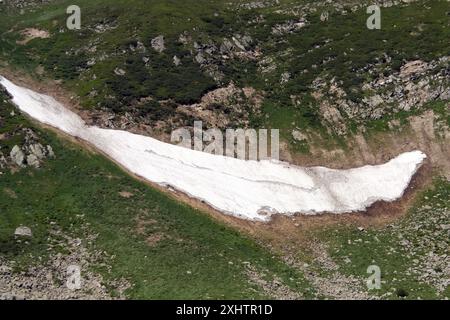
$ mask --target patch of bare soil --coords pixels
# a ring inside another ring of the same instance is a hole
[[[147,226],[154,225],[158,223],[155,219],[151,219],[141,216],[137,218],[136,219],[136,230],[138,234],[143,235],[145,234],[145,230]]]
[[[50,37],[50,35],[48,31],[36,29],[37,28],[28,28],[23,30],[19,33],[25,38],[22,40],[17,41],[17,44],[24,45],[28,43],[30,41],[37,38],[45,39]]]
[[[145,240],[148,246],[153,247],[155,247],[159,242],[165,238],[165,236],[163,233],[159,232],[152,234],[146,237],[146,240]]]
[[[128,199],[134,196],[134,194],[130,192],[126,191],[122,191],[118,193],[120,194],[119,195],[124,198]]]
[[[168,238],[170,238],[164,233],[159,231],[155,232],[156,231],[149,232],[146,227],[158,225],[156,224],[158,223],[155,219],[147,218],[142,215],[136,218],[136,229],[135,229],[137,234],[145,237],[145,242],[146,242],[148,246],[153,247],[157,246],[161,240]]]

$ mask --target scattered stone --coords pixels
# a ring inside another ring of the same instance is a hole
[[[126,71],[120,68],[116,67],[114,70],[114,73],[119,76],[124,76],[126,73]]]
[[[285,72],[281,75],[280,84],[284,84],[288,82],[290,80],[291,76],[292,75],[288,72]]]
[[[173,58],[173,62],[175,66],[179,66],[181,63],[180,57],[179,59],[177,56],[174,56]]]
[[[4,155],[0,150],[0,169],[4,169],[7,165],[7,160],[4,156]]]
[[[49,145],[46,146],[48,155],[50,158],[54,158],[56,157],[52,147]]]
[[[297,31],[302,28],[306,25],[306,20],[302,19],[301,19],[297,21],[290,20],[282,24],[275,25],[272,29],[272,34],[280,36],[284,34],[292,33]]]
[[[160,35],[151,40],[151,45],[154,50],[160,53],[162,53],[165,49],[165,43],[164,36],[162,35]]]

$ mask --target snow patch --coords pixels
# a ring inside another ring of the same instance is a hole
[[[421,151],[416,151],[404,153],[382,165],[367,166],[346,170],[339,170],[322,167],[300,167],[284,162],[270,160],[258,161],[247,161],[200,152],[165,143],[152,138],[119,130],[105,129],[89,126],[76,114],[65,107],[53,98],[16,85],[0,75],[0,82],[13,97],[12,102],[23,112],[40,122],[56,128],[70,135],[87,141],[135,174],[160,185],[174,188],[194,198],[204,201],[221,212],[251,220],[268,221],[273,214],[291,215],[297,213],[309,214],[326,213],[342,213],[362,211],[380,200],[391,202],[400,198],[426,157]]]

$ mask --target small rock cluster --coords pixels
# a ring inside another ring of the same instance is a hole
[[[42,164],[47,158],[55,158],[55,154],[52,147],[49,145],[44,146],[39,142],[39,138],[33,130],[29,129],[22,129],[25,135],[24,142],[22,146],[14,145],[11,150],[9,156],[5,156],[0,150],[0,169],[3,169],[11,167],[16,167],[23,168],[28,166],[30,167],[39,168]]]

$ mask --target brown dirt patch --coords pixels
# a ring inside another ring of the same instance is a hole
[[[122,191],[118,193],[120,194],[119,195],[124,198],[128,199],[134,196],[134,194],[130,192],[126,191]]]
[[[153,247],[157,246],[158,243],[165,238],[165,235],[162,233],[154,233],[147,237],[145,241],[148,246]]]
[[[136,220],[136,230],[137,234],[141,235],[145,235],[146,233],[146,227],[150,225],[154,225],[158,223],[157,222],[155,219],[147,219],[143,217],[137,217]]]
[[[45,39],[50,37],[50,36],[49,32],[44,30],[40,30],[36,28],[28,28],[23,30],[19,33],[25,38],[23,40],[17,41],[16,42],[17,44],[24,45],[28,43],[30,41],[37,38]]]

